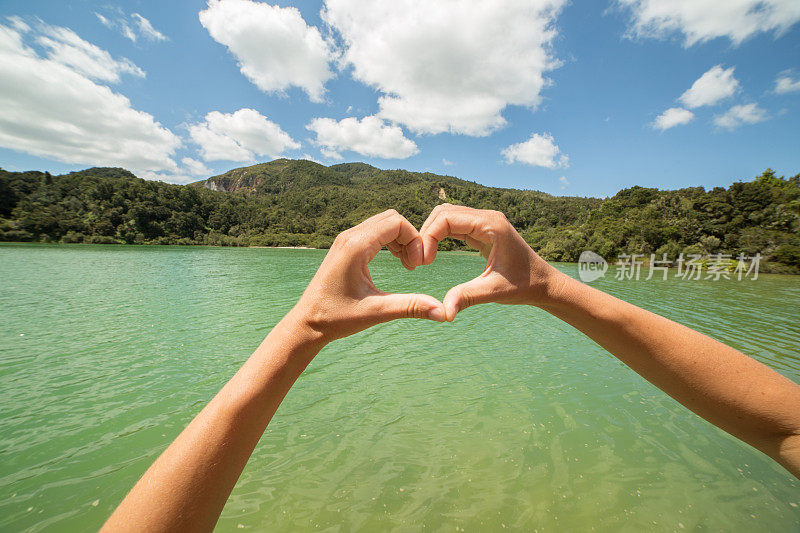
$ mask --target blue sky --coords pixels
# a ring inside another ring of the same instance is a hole
[[[345,161],[365,161],[381,168],[398,168],[447,174],[489,185],[533,189],[561,195],[606,196],[631,185],[671,188],[700,185],[711,187],[750,178],[769,167],[786,176],[800,173],[800,4],[795,0],[723,2],[716,1],[632,0],[609,1],[517,0],[477,3],[469,9],[454,0],[252,2],[247,0],[144,2],[38,2],[6,0],[0,4],[0,166],[10,170],[37,169],[58,173],[94,166],[124,166],[145,178],[184,183],[277,157],[310,158],[328,165]]]

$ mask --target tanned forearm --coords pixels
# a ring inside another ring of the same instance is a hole
[[[145,473],[103,527],[103,531],[209,531],[213,529],[230,493],[260,437],[289,389],[322,346],[317,333],[297,323],[290,314],[276,326],[242,367]]]
[[[800,386],[744,354],[709,337],[665,318],[627,303],[562,274],[554,274],[548,296],[536,305],[580,330],[639,374],[700,416],[772,457],[796,476],[800,477]]]

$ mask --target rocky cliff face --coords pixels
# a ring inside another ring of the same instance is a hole
[[[230,192],[222,185],[213,180],[210,179],[203,182],[202,185],[205,188],[214,191]]]
[[[254,192],[271,169],[263,167],[270,164],[264,164],[248,167],[235,169],[219,176],[212,177],[197,184],[209,190],[227,192],[239,192],[250,193]]]

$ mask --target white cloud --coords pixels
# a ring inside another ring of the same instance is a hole
[[[721,65],[716,65],[710,69],[697,79],[689,89],[683,93],[679,99],[684,105],[690,109],[708,105],[713,105],[723,99],[731,96],[737,92],[740,88],[740,84],[734,76],[735,66],[724,70]]]
[[[334,54],[316,27],[307,25],[297,8],[291,7],[284,8],[250,0],[209,0],[207,9],[199,13],[200,22],[216,41],[226,46],[236,58],[242,74],[263,91],[282,93],[291,86],[301,87],[312,101],[321,101],[324,94],[324,83],[333,76],[328,63],[334,58]]]
[[[47,55],[48,59],[61,64],[93,80],[117,83],[122,74],[129,74],[139,77],[145,77],[145,73],[138,67],[126,58],[115,59],[106,51],[82,39],[74,32],[67,28],[42,25],[38,28],[40,33],[36,38],[36,42],[48,51]]]
[[[792,79],[790,71],[784,71],[776,79],[774,92],[778,94],[785,94],[800,91],[800,79]]]
[[[109,8],[115,14],[107,16],[97,12],[94,13],[100,23],[110,29],[118,31],[124,36],[135,43],[139,37],[143,37],[147,40],[152,41],[164,41],[168,39],[164,34],[154,28],[149,20],[138,13],[127,15],[119,8],[113,9]]]
[[[184,157],[181,162],[185,169],[188,173],[194,176],[205,176],[209,175],[213,172],[210,168],[206,167],[203,163],[197,160],[188,157]]]
[[[338,160],[340,161],[344,159],[342,155],[335,150],[328,149],[321,146],[320,151],[322,156],[328,159]]]
[[[203,123],[189,125],[190,138],[201,147],[200,154],[205,161],[221,160],[234,161],[253,161],[256,156],[280,157],[286,150],[300,149],[300,144],[295,141],[275,123],[253,109],[244,108],[230,114],[213,111],[207,114]]]
[[[536,106],[541,102],[540,92],[547,82],[543,74],[560,64],[550,55],[550,44],[557,34],[553,24],[566,0],[508,0],[501,2],[465,2],[461,0],[397,0],[390,2],[377,2],[369,0],[326,0],[322,18],[337,30],[345,46],[344,62],[352,65],[354,78],[381,91],[379,117],[407,126],[413,132],[434,134],[446,132],[478,136],[486,135],[506,124],[501,112],[507,105]]]
[[[402,129],[395,125],[388,125],[382,120],[376,116],[369,116],[359,120],[354,117],[346,118],[340,121],[328,118],[315,118],[305,127],[316,134],[315,144],[321,146],[323,155],[335,159],[341,159],[339,151],[346,150],[352,151],[368,157],[375,157],[389,159],[404,159],[417,154],[419,150],[414,142],[404,136]]]
[[[561,176],[559,179],[559,181],[562,185],[561,184],[561,189],[564,190],[571,184],[565,176]]]
[[[508,164],[518,162],[534,166],[539,166],[551,169],[562,167],[568,167],[568,156],[561,153],[560,149],[555,143],[552,135],[534,133],[529,140],[509,146],[502,150],[502,154]]]
[[[144,172],[138,176],[150,180],[157,180],[170,183],[183,184],[194,182],[203,177],[207,177],[214,173],[201,162],[185,156],[181,161],[182,165],[174,171],[166,172]]]
[[[442,164],[445,166],[452,166],[454,163],[451,161],[445,158],[442,159]]]
[[[137,13],[132,13],[131,17],[134,21],[141,35],[152,41],[163,41],[167,39],[166,36],[154,28],[149,20]]]
[[[6,19],[11,23],[11,27],[21,33],[25,33],[31,29],[29,25],[25,23],[23,19],[18,16],[10,16]]]
[[[322,162],[316,159],[312,156],[310,154],[304,153],[302,157],[300,158],[302,159],[313,162],[319,164],[323,164]]]
[[[736,46],[749,37],[761,32],[773,32],[779,36],[800,19],[800,3],[796,0],[617,0],[619,5],[629,7],[632,13],[631,34],[640,37],[666,38],[677,32],[683,34],[685,47],[719,37],[728,37]]]
[[[668,109],[656,118],[652,124],[653,128],[663,131],[673,127],[686,124],[693,120],[694,114],[689,110],[677,107],[673,107]]]
[[[759,107],[756,103],[741,105],[735,105],[725,113],[714,117],[714,123],[719,127],[723,127],[732,130],[744,124],[753,124],[765,121],[769,118],[765,109]]]
[[[154,172],[148,171],[139,173],[138,177],[148,180],[159,181],[176,184],[186,184],[199,181],[197,176],[194,176],[186,172],[185,169],[180,169],[175,172]]]
[[[129,100],[105,86],[95,83],[91,78],[114,82],[123,74],[138,74],[138,68],[125,60],[115,60],[104,51],[82,40],[70,30],[40,24],[35,30],[23,31],[18,25],[11,27],[0,25],[0,146],[65,163],[125,167],[138,174],[150,171],[174,171],[178,168],[171,156],[181,144],[179,138],[158,123],[150,114],[133,109]],[[48,57],[41,57],[26,41],[47,43]]]

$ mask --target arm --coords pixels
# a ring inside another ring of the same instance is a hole
[[[215,525],[227,499],[261,435],[291,386],[321,348],[331,341],[396,318],[411,317],[444,320],[442,304],[432,297],[424,295],[382,293],[371,281],[367,266],[384,244],[411,270],[422,263],[422,244],[417,230],[395,211],[387,211],[372,218],[338,236],[315,276],[295,307],[269,334],[244,365],[153,464],[125,498],[103,527],[103,531],[210,531]]]
[[[766,366],[715,340],[679,324],[620,300],[571,278],[547,264],[526,243],[501,213],[444,205],[433,211],[421,230],[424,246],[424,265],[434,260],[438,242],[448,236],[465,240],[487,257],[487,268],[478,278],[452,288],[444,298],[447,319],[452,322],[457,312],[471,305],[487,302],[535,305],[577,328],[642,376],[698,415],[770,456],[800,478],[800,387]]]

